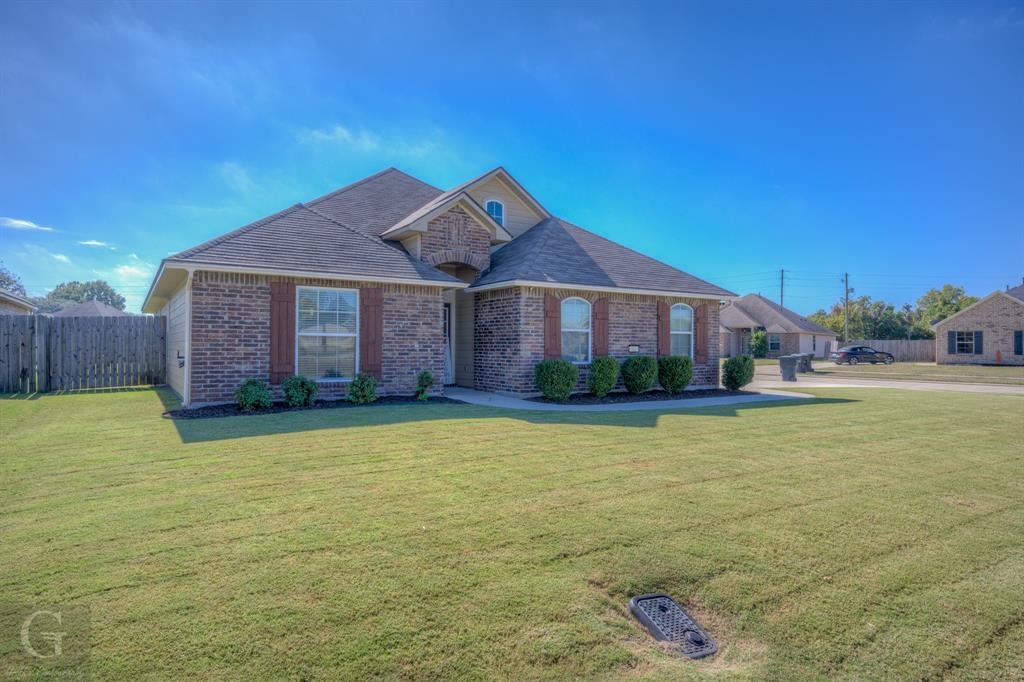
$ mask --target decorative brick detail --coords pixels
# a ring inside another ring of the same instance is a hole
[[[973,308],[947,321],[943,321],[938,324],[935,331],[935,355],[937,364],[996,364],[998,360],[1007,365],[1024,365],[1024,355],[1014,355],[1014,331],[1024,330],[1024,303],[1005,295],[997,295],[979,303]],[[950,331],[974,332],[979,331],[983,332],[982,354],[948,354],[948,335]]]
[[[489,231],[460,208],[454,208],[428,222],[428,231],[420,236],[420,259],[434,267],[447,263],[460,263],[472,266],[479,272],[489,268],[491,235]]]
[[[475,319],[476,331],[476,360],[475,383],[478,389],[524,394],[535,394],[534,368],[544,357],[543,330],[543,301],[545,293],[553,293],[560,298],[579,297],[594,303],[600,296],[609,298],[609,355],[621,361],[630,356],[628,348],[632,344],[639,347],[638,355],[657,356],[657,302],[685,303],[695,308],[702,303],[708,303],[708,362],[694,365],[692,387],[718,388],[719,382],[719,307],[716,302],[676,297],[664,297],[630,294],[600,293],[569,289],[555,290],[527,287],[511,288],[481,292],[476,295]],[[580,380],[576,390],[585,391],[590,366],[581,366]]]
[[[269,380],[270,341],[270,279],[286,279],[300,286],[318,286],[359,289],[369,285],[383,287],[384,335],[382,353],[382,377],[379,387],[380,395],[408,395],[413,393],[418,373],[425,368],[440,378],[443,374],[443,338],[441,289],[434,287],[370,284],[327,279],[291,278],[200,271],[194,274],[192,290],[191,399],[193,404],[232,402],[234,390],[243,379],[253,377]],[[347,393],[347,383],[326,382],[319,385],[323,397],[341,397]],[[274,387],[275,395],[279,396],[279,387]]]

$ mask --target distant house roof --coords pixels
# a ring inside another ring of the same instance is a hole
[[[941,320],[933,320],[930,324],[933,330],[941,326],[945,325],[968,311],[976,307],[984,304],[990,300],[999,297],[1006,297],[1015,302],[1024,304],[1024,284],[1002,291],[995,291],[970,305],[951,315]]]
[[[511,242],[492,253],[490,267],[469,289],[491,288],[502,283],[517,282],[571,286],[633,289],[717,297],[733,297],[734,293],[717,286],[560,219],[551,217],[542,221]]]
[[[24,308],[30,312],[35,312],[38,308],[25,297],[8,289],[0,288],[0,300],[15,306]]]
[[[1007,289],[1006,293],[1009,295],[1022,301],[1024,301],[1024,283],[1015,287]]]
[[[97,300],[90,300],[83,303],[63,309],[52,314],[53,317],[124,317],[129,315],[122,311]]]
[[[837,336],[835,332],[812,321],[757,294],[749,294],[731,302],[720,311],[720,324],[729,329],[762,327],[770,332],[777,333],[795,332]]]

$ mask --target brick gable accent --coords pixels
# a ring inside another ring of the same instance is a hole
[[[978,303],[972,308],[948,320],[940,322],[935,328],[936,340],[936,363],[941,364],[991,364],[1024,365],[1024,355],[1015,355],[1014,337],[1015,331],[1024,331],[1024,303],[1005,295],[996,295]],[[948,333],[957,332],[982,332],[982,354],[950,354],[947,345]]]
[[[434,267],[447,263],[463,263],[471,266],[479,272],[487,269],[490,264],[490,232],[461,208],[456,207],[428,222],[428,230],[420,236],[420,259]]]

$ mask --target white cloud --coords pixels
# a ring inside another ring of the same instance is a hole
[[[98,240],[92,239],[88,239],[90,240],[79,241],[78,244],[91,247],[100,248],[106,248],[112,250],[116,250],[116,247],[106,242]]]
[[[258,187],[245,168],[235,162],[228,161],[219,164],[218,169],[223,180],[235,191],[242,194],[252,194]]]
[[[118,280],[124,282],[132,280],[148,280],[152,275],[155,269],[153,265],[143,260],[136,253],[129,253],[128,258],[129,262],[120,264],[114,267],[112,274],[117,276]]]
[[[316,129],[304,128],[298,131],[297,138],[300,143],[320,149],[342,149],[391,157],[419,159],[445,150],[443,131],[435,128],[417,139],[379,134],[365,129],[353,129],[344,125],[339,124],[332,127]]]
[[[119,275],[126,278],[139,278],[148,277],[150,273],[148,270],[136,266],[128,265],[120,265],[115,268],[115,272]]]
[[[50,232],[54,231],[54,228],[42,226],[28,220],[18,219],[6,217],[0,217],[0,226],[6,227],[11,229],[37,231]]]
[[[49,256],[58,261],[70,265],[71,263],[70,259],[66,255],[57,253],[48,253]]]

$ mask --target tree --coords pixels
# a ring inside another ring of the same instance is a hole
[[[946,283],[941,289],[931,289],[918,299],[917,308],[921,315],[921,324],[927,325],[944,319],[960,311],[978,301],[977,297],[966,295],[964,288]]]
[[[22,296],[26,296],[26,290],[19,276],[13,273],[0,262],[0,288],[2,288]]]
[[[752,332],[749,344],[749,352],[756,358],[762,358],[766,356],[768,351],[768,339],[766,331],[756,330]]]
[[[120,310],[124,310],[126,302],[125,298],[114,290],[108,283],[102,280],[96,280],[85,282],[75,281],[60,283],[41,300],[40,309],[49,312],[85,302],[91,300],[97,300]]]

